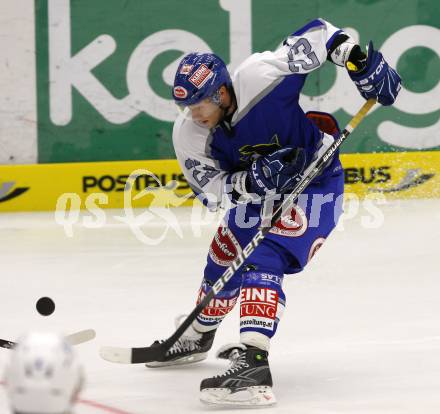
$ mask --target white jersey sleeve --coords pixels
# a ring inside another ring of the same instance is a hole
[[[209,209],[214,210],[221,206],[225,206],[229,204],[228,199],[224,196],[227,184],[230,184],[233,178],[235,183],[238,179],[237,177],[241,177],[244,185],[245,174],[243,172],[233,173],[222,170],[218,161],[211,156],[211,149],[212,135],[209,129],[202,127],[187,119],[183,116],[179,116],[175,122],[173,130],[173,144],[179,164],[189,185],[198,197]]]
[[[268,51],[252,54],[237,68],[233,76],[233,85],[236,92],[238,109],[231,120],[233,124],[237,123],[247,112],[252,105],[282,82],[286,76],[298,74],[307,74],[320,67],[326,62],[328,53],[334,38],[339,34],[345,32],[322,19],[316,19],[286,38],[282,45],[274,51]]]
[[[334,26],[323,19],[316,19],[309,23],[301,29],[288,36],[281,47],[275,51],[276,57],[285,63],[284,69],[286,73],[294,73],[303,74],[308,73],[320,67],[327,59],[327,55],[333,40],[337,34],[342,33],[342,30]]]

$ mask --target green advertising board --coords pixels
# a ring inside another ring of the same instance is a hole
[[[312,0],[308,1],[274,0],[129,0],[36,0],[37,99],[38,105],[38,150],[40,163],[86,161],[175,158],[171,138],[173,121],[178,113],[171,99],[171,86],[178,60],[186,53],[192,51],[212,51],[222,56],[232,70],[253,52],[275,49],[286,36],[314,18],[321,17],[346,30],[364,46],[371,38],[392,66],[397,68],[403,79],[403,90],[394,106],[374,109],[357,133],[358,138],[347,143],[343,152],[374,152],[440,149],[440,3],[435,0]],[[304,108],[331,112],[344,124],[360,107],[362,100],[344,70],[329,63],[309,76],[301,99]]]

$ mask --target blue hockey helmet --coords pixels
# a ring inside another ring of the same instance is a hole
[[[196,104],[205,99],[213,96],[222,85],[230,86],[232,83],[230,76],[225,64],[221,58],[212,53],[191,53],[184,56],[179,65],[175,77],[173,91],[173,98],[178,105],[186,106]]]

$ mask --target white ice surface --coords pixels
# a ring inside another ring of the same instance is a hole
[[[368,229],[361,225],[361,214],[344,222],[344,231],[336,230],[302,275],[286,277],[287,308],[272,345],[270,359],[278,405],[268,411],[279,413],[439,413],[440,406],[440,200],[413,200],[389,203],[381,207],[385,222],[377,228]],[[183,208],[174,211],[180,223],[183,239],[170,229],[165,241],[155,246],[148,246],[138,241],[126,226],[113,219],[102,229],[87,229],[80,225],[73,226],[73,237],[69,238],[50,214],[0,214],[0,338],[14,339],[28,329],[58,330],[69,333],[88,328],[97,329],[97,339],[76,348],[86,368],[87,386],[81,397],[107,406],[98,409],[79,403],[75,413],[194,413],[208,411],[198,400],[198,389],[201,378],[219,373],[226,366],[212,355],[203,363],[186,368],[153,370],[137,365],[117,365],[101,360],[98,355],[99,345],[136,346],[148,345],[155,339],[168,337],[173,331],[173,319],[178,314],[192,309],[202,273],[208,246],[215,228],[215,222],[201,227],[201,237],[195,237],[189,225],[189,209]],[[236,308],[223,324],[213,348],[238,339],[238,313]],[[43,317],[37,314],[34,305],[40,296],[52,296],[57,306],[53,316]],[[161,234],[161,218],[142,228],[145,234]],[[0,387],[0,413],[7,412],[4,390]],[[0,371],[11,351],[0,349]]]

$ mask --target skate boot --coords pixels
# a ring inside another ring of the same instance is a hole
[[[212,346],[214,339],[216,330],[203,333],[198,332],[190,326],[174,345],[169,350],[167,353],[164,361],[157,361],[149,362],[145,364],[147,367],[154,368],[188,364],[201,361],[207,358],[208,352]],[[186,317],[188,315],[183,315],[175,319],[176,329]],[[159,341],[155,341],[155,343],[160,343],[165,341],[161,340]]]
[[[228,344],[220,349],[216,356],[221,359],[229,359],[231,363],[230,367],[221,375],[205,379],[201,382],[200,389],[200,400],[204,403],[219,406],[249,408],[253,407],[274,405],[276,401],[275,397],[272,391],[272,379],[268,362],[268,352],[255,347],[242,344]]]

